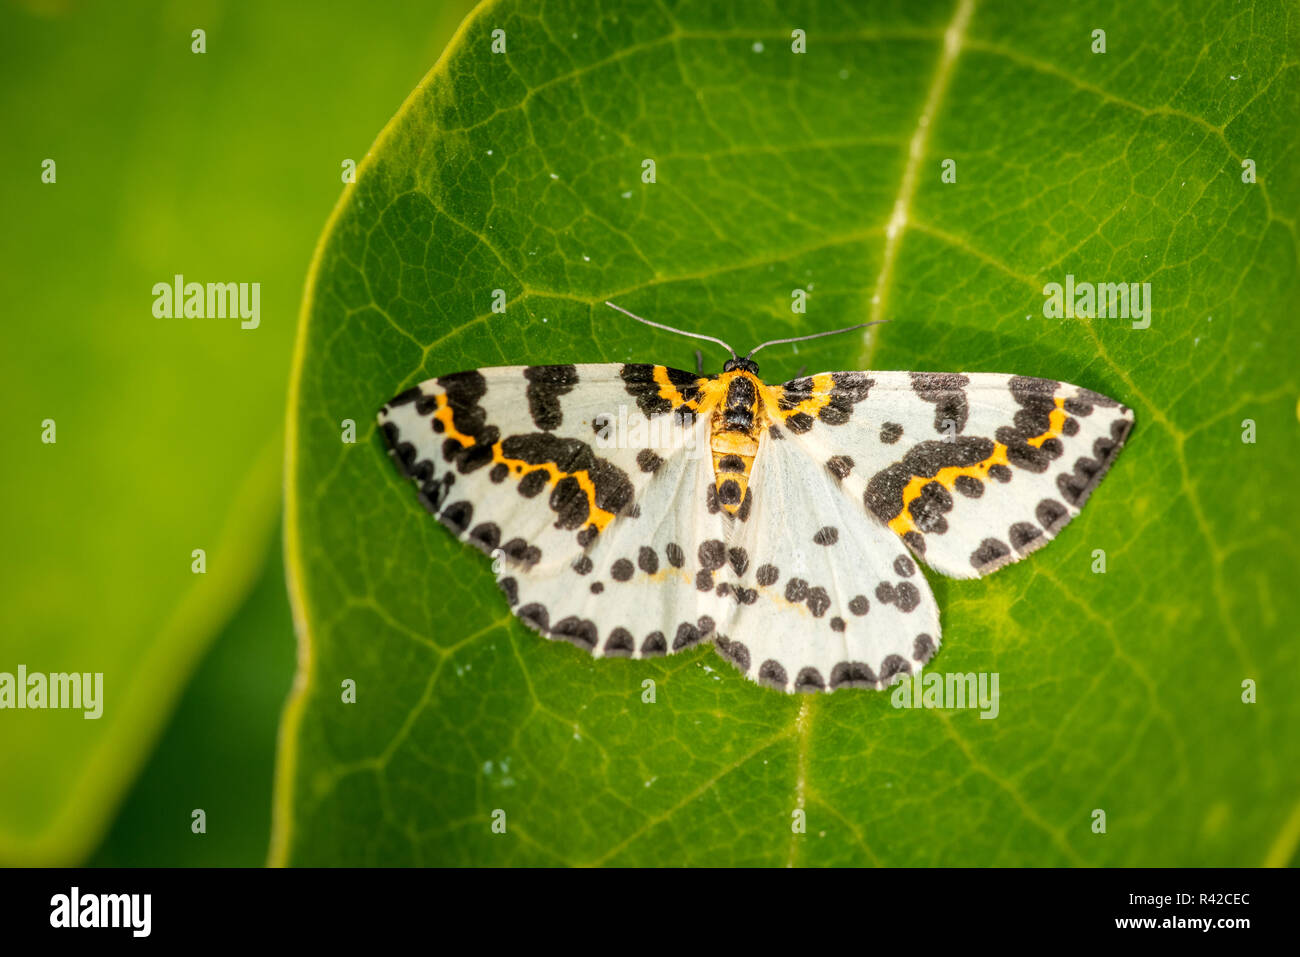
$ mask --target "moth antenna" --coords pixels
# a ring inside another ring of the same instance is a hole
[[[835,330],[815,333],[803,336],[767,341],[756,347],[747,354],[746,358],[750,357],[759,350],[769,345],[786,344],[839,334],[878,324],[886,323],[893,320],[876,320],[871,322],[863,323]]]
[[[640,317],[621,307],[609,301],[604,301],[606,305],[644,324],[681,335],[696,338],[713,342],[722,346],[731,354],[733,358],[737,356],[736,351],[725,342],[717,338],[710,336],[678,329]]]

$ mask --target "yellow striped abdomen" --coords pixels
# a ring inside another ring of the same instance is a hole
[[[724,374],[725,400],[713,415],[710,446],[712,452],[718,504],[731,515],[740,512],[747,499],[749,477],[758,448],[758,441],[766,422],[759,399],[762,382],[752,373],[738,371]]]

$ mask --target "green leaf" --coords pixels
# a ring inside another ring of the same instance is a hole
[[[294,669],[293,628],[285,590],[281,542],[277,539],[264,558],[264,567],[248,598],[217,636],[180,696],[179,705],[153,753],[131,789],[106,836],[88,864],[99,867],[256,867],[265,863],[271,823],[270,800],[277,724]],[[205,811],[207,831],[197,835],[191,829],[193,809]]]
[[[343,157],[360,157],[369,138],[454,27],[395,5],[386,16],[357,18],[354,3],[206,4],[201,13],[155,0],[131,4],[0,4],[0,159],[5,311],[0,327],[0,374],[6,401],[0,491],[4,547],[0,552],[0,672],[103,672],[105,703],[98,721],[67,711],[0,711],[0,864],[73,864],[85,858],[103,834],[207,646],[252,588],[276,530],[282,483],[282,407],[298,302],[311,243],[337,189]],[[242,331],[238,319],[156,319],[151,288],[179,273],[196,282],[260,282],[260,326]],[[207,53],[191,54],[191,30],[207,28]],[[206,550],[207,574],[191,574],[191,552]],[[57,443],[42,443],[45,419],[55,420]],[[44,159],[56,160],[56,182],[42,182]]]
[[[1287,864],[1300,840],[1296,613],[1297,328],[1287,301],[1297,294],[1295,10],[1282,4],[1191,4],[1158,13],[1101,3],[1010,7],[965,1],[876,8],[809,2],[784,11],[753,4],[483,4],[382,135],[323,237],[304,307],[290,413],[288,563],[306,662],[282,733],[273,860],[295,864]],[[707,648],[656,662],[600,661],[541,638],[510,617],[485,561],[426,516],[370,425],[352,446],[338,441],[341,417],[368,423],[386,398],[431,375],[495,364],[631,360],[693,368],[693,342],[640,328],[600,305],[607,298],[659,320],[743,343],[890,317],[878,335],[768,351],[765,378],[840,368],[991,371],[1064,379],[1117,397],[1137,410],[1130,444],[1081,516],[1046,550],[983,581],[932,580],[946,639],[932,669],[1000,674],[1000,713],[895,709],[884,692],[789,698],[749,683]],[[1043,286],[1070,275],[1087,282],[1151,282],[1154,307],[1150,329],[1119,319],[1046,319]],[[792,289],[810,290],[806,317],[790,312]],[[807,30],[807,54],[791,53],[791,29]],[[1243,679],[1258,682],[1258,703],[1243,704]],[[941,182],[942,160],[956,160],[957,183]],[[1108,29],[1106,53],[1091,52],[1097,26]],[[509,295],[505,314],[490,311],[495,288]],[[655,704],[641,702],[645,678],[658,682]],[[1258,183],[1242,182],[1244,158],[1257,163]],[[494,29],[505,30],[507,53],[491,53]],[[657,182],[642,183],[645,158],[656,160]],[[356,704],[340,700],[344,680],[356,681]],[[507,833],[492,832],[494,810],[506,811]],[[1257,442],[1243,443],[1243,419],[1256,422]]]

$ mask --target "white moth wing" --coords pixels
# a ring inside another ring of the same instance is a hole
[[[596,365],[488,368],[429,379],[385,404],[378,418],[394,462],[417,485],[419,501],[460,539],[501,560],[499,582],[517,616],[549,637],[568,640],[598,655],[644,656],[675,652],[710,638],[718,616],[730,612],[729,604],[696,588],[695,567],[701,541],[722,537],[722,519],[705,508],[712,471],[707,449],[708,419],[679,417],[671,411],[646,416],[665,404],[645,391],[645,377],[655,366]],[[693,377],[673,372],[682,383]]]
[[[933,568],[952,577],[972,578],[1024,557],[1050,540],[1076,515],[1113,462],[1134,424],[1132,410],[1112,399],[1080,387],[1051,380],[995,374],[870,372],[821,374],[777,386],[777,423],[842,481],[843,486]]]
[[[785,691],[832,691],[842,687],[884,688],[902,675],[916,672],[936,653],[940,637],[938,609],[926,580],[900,540],[863,509],[860,498],[848,496],[830,473],[798,443],[765,433],[752,469],[753,508],[748,521],[732,528],[741,552],[732,559],[731,593],[737,612],[715,641],[718,651],[752,680]]]
[[[633,503],[637,490],[649,482],[649,474],[637,461],[651,462],[640,447],[618,447],[617,435],[603,442],[596,421],[634,403],[620,363],[576,366],[496,367],[457,373],[424,381],[386,403],[377,418],[395,464],[416,483],[420,502],[458,537],[490,553],[500,548],[508,562],[533,567],[540,563],[564,564],[580,553],[612,518]],[[672,435],[671,416],[663,416],[663,435]]]
[[[568,641],[596,655],[640,658],[675,653],[710,640],[729,626],[735,604],[718,594],[711,566],[722,547],[727,517],[706,508],[707,492],[713,481],[712,460],[707,456],[708,421],[701,419],[696,425],[703,455],[684,450],[666,456],[636,497],[634,509],[616,519],[587,551],[563,566],[539,566],[512,574],[500,582],[516,615],[546,636]]]

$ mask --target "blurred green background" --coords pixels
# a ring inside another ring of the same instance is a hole
[[[105,710],[97,722],[70,711],[7,712],[0,746],[0,864],[257,865],[266,859],[276,724],[294,672],[294,639],[284,588],[279,533],[285,390],[300,297],[316,239],[342,188],[342,161],[360,160],[380,129],[435,60],[472,3],[214,2],[6,2],[0,4],[0,154],[5,228],[0,234],[6,316],[0,327],[0,362],[9,414],[0,481],[5,548],[0,557],[0,670],[104,672]],[[242,331],[236,319],[155,319],[151,288],[179,273],[196,282],[260,282],[261,327]],[[207,833],[191,834],[191,811],[206,810]],[[206,574],[191,573],[191,552],[206,550]],[[56,420],[57,443],[40,441],[45,419]],[[195,29],[205,30],[206,53],[191,52]],[[40,181],[45,159],[56,162],[56,182]]]

